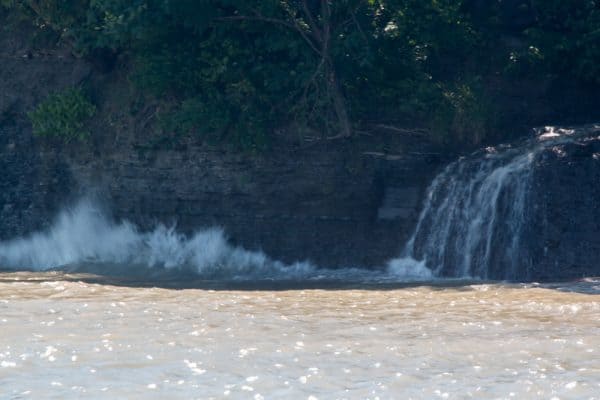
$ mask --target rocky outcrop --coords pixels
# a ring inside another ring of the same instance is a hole
[[[554,146],[543,151],[535,164],[532,193],[531,237],[527,244],[531,250],[529,278],[543,281],[568,279],[600,275],[600,170],[600,125],[576,128],[573,131],[584,135],[570,142]]]
[[[486,148],[449,164],[431,185],[415,233],[407,245],[406,255],[416,260],[423,261],[441,277],[476,277],[486,279],[520,281],[570,279],[600,274],[597,257],[600,246],[600,190],[600,126],[581,126],[573,129],[548,128],[531,137],[512,144]]]

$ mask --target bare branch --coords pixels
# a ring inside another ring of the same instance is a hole
[[[395,126],[387,124],[377,124],[373,126],[374,128],[405,135],[410,135],[417,136],[427,134],[427,130],[419,128],[408,129]]]

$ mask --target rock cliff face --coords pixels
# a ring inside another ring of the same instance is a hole
[[[152,106],[133,114],[123,103],[127,95],[127,82],[118,73],[106,74],[93,70],[92,65],[71,55],[67,49],[33,50],[28,31],[18,32],[14,29],[0,31],[0,169],[0,239],[8,239],[48,227],[60,208],[91,192],[106,201],[116,218],[125,218],[145,229],[159,223],[177,223],[178,229],[189,233],[202,227],[222,226],[233,242],[249,249],[261,249],[274,258],[289,262],[308,259],[322,266],[379,266],[398,253],[404,240],[410,233],[418,215],[422,193],[442,162],[418,137],[399,138],[396,132],[374,140],[370,137],[359,138],[350,143],[323,140],[306,148],[282,146],[263,155],[248,155],[190,143],[173,150],[156,149],[148,132],[147,117],[152,115]],[[93,86],[100,114],[93,122],[93,138],[87,143],[66,144],[34,138],[26,114],[51,92],[79,84]]]
[[[532,250],[531,269],[528,275],[530,279],[541,280],[560,280],[600,274],[600,125],[576,129],[587,133],[583,138],[547,149],[541,154],[535,166],[533,178],[531,233],[528,244]]]
[[[222,226],[233,242],[249,249],[261,249],[274,258],[288,262],[308,259],[322,266],[378,266],[398,253],[404,238],[409,235],[418,214],[421,196],[437,165],[436,158],[421,155],[405,156],[396,159],[382,155],[356,155],[351,152],[319,149],[295,153],[287,152],[272,155],[267,159],[258,159],[192,147],[182,151],[154,151],[142,154],[127,149],[84,164],[71,165],[71,170],[80,187],[98,188],[109,201],[116,217],[130,220],[147,229],[157,222],[177,222],[178,229],[188,232],[201,227]]]
[[[60,203],[64,200],[66,191],[72,185],[66,159],[60,156],[58,149],[46,149],[31,135],[31,128],[26,115],[38,101],[53,91],[81,82],[91,71],[86,63],[74,59],[68,52],[57,50],[47,53],[32,53],[26,39],[28,36],[27,32],[8,32],[3,26],[0,30],[0,218],[0,237],[5,238],[21,235],[33,229],[48,226]]]
[[[233,242],[249,249],[261,249],[274,258],[284,261],[308,260],[325,267],[358,266],[378,267],[398,254],[415,227],[426,188],[437,173],[450,159],[431,152],[431,147],[421,137],[388,132],[341,142],[323,140],[310,146],[281,146],[262,156],[242,154],[193,143],[168,150],[156,148],[149,137],[147,122],[154,112],[151,106],[131,114],[121,102],[127,93],[125,80],[116,73],[105,74],[94,70],[90,64],[59,48],[47,52],[31,51],[26,33],[16,36],[13,29],[10,34],[0,30],[0,239],[7,239],[48,227],[61,207],[90,192],[107,201],[116,218],[125,218],[145,229],[159,223],[177,223],[179,229],[189,233],[204,226],[222,226]],[[536,164],[532,199],[535,212],[526,238],[531,249],[527,278],[544,280],[563,279],[600,274],[600,163],[600,137],[566,144],[545,152]],[[33,138],[26,113],[50,92],[82,83],[94,85],[100,115],[93,121],[94,136],[90,142],[66,145]]]

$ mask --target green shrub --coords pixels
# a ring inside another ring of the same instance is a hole
[[[245,99],[236,106],[226,101],[220,102],[216,99],[204,100],[200,96],[183,101],[176,109],[166,112],[160,119],[160,124],[163,131],[174,139],[187,136],[191,136],[213,145],[229,144],[238,149],[249,152],[259,152],[266,149],[269,145],[269,140],[266,134],[269,126],[273,125],[273,121],[268,119],[264,110],[260,110],[251,100]]]
[[[33,127],[33,132],[36,136],[49,137],[56,137],[68,142],[74,139],[83,140],[89,137],[89,132],[85,128],[87,121],[95,115],[96,107],[87,98],[84,94],[81,88],[71,88],[58,93],[52,94],[37,106],[37,108],[28,114]]]

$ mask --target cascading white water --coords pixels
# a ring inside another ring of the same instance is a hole
[[[545,149],[573,139],[573,131],[546,128],[546,132],[517,146],[501,146],[497,148],[488,148],[450,164],[436,177],[428,189],[426,199],[415,230],[405,248],[402,259],[404,263],[422,263],[432,269],[435,275],[460,278],[505,279],[510,280],[520,276],[519,269],[527,267],[529,259],[523,239],[528,228],[527,219],[530,204],[528,197],[531,189],[533,165],[538,154]]]
[[[188,272],[202,278],[223,280],[238,279],[266,279],[270,280],[315,279],[374,281],[403,281],[431,279],[431,272],[423,266],[392,266],[388,269],[376,273],[367,269],[349,268],[334,270],[320,269],[308,262],[284,263],[270,258],[262,252],[248,250],[229,244],[222,229],[212,228],[199,231],[191,237],[178,233],[174,227],[168,228],[160,224],[151,232],[140,232],[136,226],[126,221],[113,223],[95,202],[83,200],[73,208],[63,211],[50,230],[6,242],[0,242],[0,268],[40,270],[59,268],[77,271],[82,269],[100,273],[113,273],[127,274],[128,270],[159,271]]]
[[[527,204],[527,193],[529,186],[533,156],[531,152],[523,154],[517,151],[508,151],[500,152],[490,151],[483,158],[463,159],[448,166],[435,180],[428,191],[426,203],[415,233],[407,246],[407,255],[417,259],[425,259],[428,265],[438,274],[460,277],[473,277],[488,278],[492,264],[503,264],[507,279],[522,260],[519,247]]]
[[[532,168],[538,154],[544,150],[574,139],[573,131],[550,129],[544,134],[515,146],[503,146],[488,149],[450,164],[431,184],[416,228],[401,257],[390,261],[384,270],[371,271],[358,268],[331,270],[320,269],[307,262],[298,262],[290,265],[271,259],[262,252],[246,250],[228,243],[222,229],[212,228],[200,231],[189,237],[162,225],[150,232],[140,232],[136,226],[126,221],[114,224],[93,202],[83,201],[73,208],[62,213],[49,231],[0,243],[0,268],[44,270],[74,266],[111,264],[122,270],[142,266],[153,270],[190,272],[209,279],[326,279],[388,281],[426,280],[435,277],[513,279],[524,275],[520,273],[529,263],[528,249],[523,239],[527,237],[530,188],[532,184]]]

